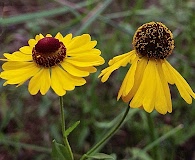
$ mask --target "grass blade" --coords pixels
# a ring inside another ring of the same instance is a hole
[[[76,33],[76,35],[78,35],[82,33],[90,24],[96,20],[99,16],[108,6],[112,1],[113,0],[107,0],[103,3],[99,3],[95,9],[94,9],[90,12],[89,13],[82,21],[82,24],[80,28]]]
[[[39,18],[50,17],[58,15],[63,13],[63,14],[73,10],[66,6],[63,6],[63,7],[50,10],[34,13],[24,14],[17,16],[10,17],[6,18],[2,18],[0,22],[0,25],[3,26],[15,24],[22,23],[30,20]],[[88,2],[80,2],[82,3],[78,3],[78,5],[74,8],[77,9],[82,8],[82,7],[90,5],[90,3]]]

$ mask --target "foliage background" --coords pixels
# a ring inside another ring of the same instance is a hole
[[[175,47],[174,54],[167,59],[187,80],[195,91],[195,13],[195,2],[192,0],[127,0],[85,0],[81,1],[77,0],[68,1],[64,0],[4,0],[0,2],[0,58],[5,51],[10,53],[17,50],[22,46],[27,44],[28,39],[33,38],[40,33],[45,34],[50,33],[54,35],[58,32],[65,34],[72,32],[75,36],[84,33],[89,33],[98,43],[97,47],[102,51],[102,55],[106,61],[104,65],[98,68],[98,72],[87,78],[88,83],[84,86],[78,87],[73,91],[67,93],[64,98],[65,107],[66,113],[67,125],[71,125],[76,121],[81,120],[80,124],[69,137],[71,145],[76,157],[86,152],[115,122],[127,104],[121,101],[116,101],[117,93],[128,67],[122,68],[114,73],[107,82],[102,84],[97,77],[101,69],[107,66],[107,62],[114,56],[130,51],[132,48],[132,37],[137,28],[144,23],[152,21],[161,21],[173,32],[175,40]],[[59,98],[51,91],[45,96],[38,95],[32,96],[28,93],[26,84],[18,88],[11,86],[2,87],[3,80],[0,80],[0,160],[17,160],[21,159],[36,160],[43,160],[50,159],[50,151],[51,143],[54,138],[59,142],[61,142]],[[155,121],[155,132],[158,137],[162,136],[176,127],[181,125],[184,127],[157,145],[160,149],[159,154],[162,160],[195,160],[195,102],[191,105],[187,105],[179,95],[175,86],[171,87],[173,105],[173,113],[159,116],[155,111],[151,114]],[[140,152],[150,143],[149,138],[149,129],[147,123],[145,112],[141,110],[131,109],[125,124],[109,142],[102,148],[102,152],[113,155],[116,159],[122,159],[126,160],[137,159],[143,160],[150,159],[151,152],[144,153]]]

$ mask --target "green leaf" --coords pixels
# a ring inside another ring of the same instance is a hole
[[[100,160],[105,159],[110,159],[115,160],[113,159],[115,158],[110,155],[103,153],[97,153],[92,156],[86,156],[89,158],[98,159],[102,159]]]
[[[66,137],[77,127],[80,122],[81,121],[78,121],[76,122],[70,127],[65,131],[64,136]]]
[[[71,156],[68,151],[67,147],[63,145],[58,143],[54,140],[53,139],[52,146],[52,159],[55,160],[72,160]]]

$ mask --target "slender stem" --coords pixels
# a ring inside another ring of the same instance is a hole
[[[147,120],[148,124],[150,139],[151,143],[155,141],[156,139],[156,137],[154,127],[154,123],[150,113],[147,113],[146,111]],[[152,153],[153,159],[158,160],[159,159],[158,154],[158,150],[157,146],[154,146],[152,149]]]
[[[130,109],[129,105],[128,105],[124,114],[122,118],[119,122],[120,123],[118,123],[112,128],[111,129],[99,142],[90,149],[87,153],[82,156],[80,160],[85,160],[87,157],[88,156],[92,154],[94,152],[102,145],[114,135],[116,131],[120,128],[126,117]]]
[[[65,119],[64,110],[63,106],[64,106],[63,102],[63,98],[64,97],[60,96],[60,106],[61,120],[62,131],[64,144],[67,148],[70,156],[71,156],[71,160],[75,159],[73,158],[73,154],[69,143],[68,140],[67,136],[65,134],[65,130],[66,132],[65,127]]]

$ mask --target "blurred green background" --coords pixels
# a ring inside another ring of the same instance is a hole
[[[11,53],[26,45],[29,38],[34,38],[36,34],[42,33],[44,36],[48,33],[55,35],[58,31],[65,35],[72,32],[74,36],[84,33],[89,33],[93,39],[98,41],[97,47],[101,50],[106,62],[103,66],[98,67],[98,72],[87,77],[87,84],[81,87],[77,87],[74,91],[69,92],[64,96],[65,112],[68,127],[76,121],[81,120],[79,126],[73,131],[69,137],[73,152],[78,157],[84,153],[97,141],[101,138],[105,131],[109,129],[115,123],[114,119],[120,118],[120,113],[124,111],[127,104],[119,100],[117,103],[116,98],[120,86],[129,66],[114,72],[106,83],[101,83],[97,77],[101,70],[108,66],[107,61],[117,55],[128,52],[132,49],[132,37],[137,28],[144,23],[152,21],[159,21],[164,23],[174,34],[175,44],[174,54],[167,59],[185,78],[195,91],[195,4],[194,0],[103,0],[83,0],[85,1],[73,0],[69,1],[63,0],[2,0],[0,4],[0,56],[2,59],[4,51]],[[56,139],[56,141],[61,142],[61,135],[59,98],[51,90],[44,96],[39,95],[31,96],[27,90],[27,84],[21,86],[17,88],[10,86],[3,87],[4,80],[0,80],[0,160],[46,160],[51,159],[50,151],[52,139]],[[171,86],[173,109],[172,114],[161,115],[154,111],[151,115],[155,121],[155,132],[158,138],[164,135],[168,132],[182,124],[184,127],[156,145],[160,148],[159,153],[162,160],[195,160],[195,102],[191,105],[186,104],[179,94],[175,86]],[[126,122],[120,130],[110,140],[100,151],[111,155],[119,160],[151,160],[151,151],[142,153],[145,147],[150,144],[149,129],[147,123],[145,111],[134,109],[130,109]]]

